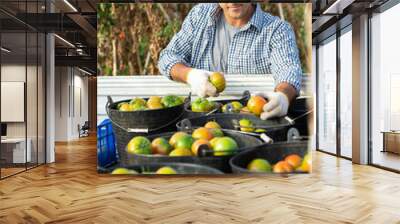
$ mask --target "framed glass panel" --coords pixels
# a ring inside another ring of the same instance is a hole
[[[38,36],[36,32],[28,32],[27,34],[28,42],[27,40],[28,46],[27,78],[27,95],[26,101],[27,105],[26,109],[27,115],[27,141],[28,147],[27,149],[31,151],[29,160],[27,164],[28,168],[33,167],[37,165],[38,151],[38,141],[37,136],[38,128],[38,93],[37,95],[38,87],[38,65],[37,67],[38,59],[38,51],[37,47],[38,43]]]
[[[372,62],[371,87],[371,109],[370,114],[372,123],[370,133],[371,131],[372,150],[371,151],[372,164],[396,170],[400,170],[400,102],[399,98],[400,92],[400,64],[398,58],[398,52],[400,52],[400,33],[393,27],[398,27],[398,21],[400,21],[400,3],[384,12],[374,15],[371,19],[372,46],[371,53]]]
[[[349,158],[353,157],[352,156],[352,37],[351,26],[344,30],[340,37],[340,123],[340,155]]]
[[[334,36],[320,45],[318,49],[318,97],[318,144],[319,150],[336,154],[336,93],[336,76],[337,72],[336,65],[336,37]]]
[[[27,68],[26,64],[27,58],[26,38],[27,36],[25,32],[3,32],[1,35],[1,46],[8,51],[1,50],[1,65],[1,121],[3,129],[1,144],[1,169],[2,178],[26,170],[26,162],[30,162],[31,152],[26,140],[26,135],[27,131],[25,110],[26,104],[26,82]]]
[[[0,37],[1,55],[0,59],[1,103],[0,107],[1,115],[1,133],[2,137],[0,147],[0,178],[4,178],[11,175],[24,171],[28,168],[34,167],[45,162],[45,94],[46,90],[45,79],[45,61],[46,57],[45,46],[46,42],[45,35],[39,31],[17,20],[11,16],[13,13],[7,14],[0,12],[0,18],[4,20],[0,24]],[[44,13],[45,0],[40,1],[14,1],[0,2],[0,7],[4,7],[10,10],[15,10],[20,16],[24,13]]]

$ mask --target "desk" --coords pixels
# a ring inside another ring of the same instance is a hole
[[[25,139],[26,138],[4,138],[6,139],[1,139],[1,148],[2,152],[1,153],[2,159],[6,159],[6,163],[20,163],[31,162],[31,145],[32,143],[30,138],[26,139],[28,144],[26,144]],[[28,145],[27,146],[25,152],[25,145]]]
[[[390,152],[400,154],[400,131],[385,131],[380,133],[383,133],[383,151],[381,152]]]

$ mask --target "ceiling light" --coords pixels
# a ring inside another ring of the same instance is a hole
[[[78,71],[79,70],[84,73],[88,75],[93,75],[93,74],[85,70],[78,67]]]
[[[10,53],[12,51],[4,47],[1,47],[0,49],[5,52],[8,53]]]
[[[56,34],[53,35],[58,38],[58,39],[62,41],[68,45],[73,48],[75,48],[75,45],[65,39],[60,36]]]
[[[65,4],[67,4],[74,12],[78,12],[78,10],[67,0],[63,0]]]
[[[356,0],[337,0],[326,9],[324,11],[322,14],[326,15],[327,14],[342,14],[344,9],[346,8],[354,2]]]
[[[3,51],[7,53],[10,53],[12,51],[4,47],[1,47],[1,49],[0,47],[1,51]]]

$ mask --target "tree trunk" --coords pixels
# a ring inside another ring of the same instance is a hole
[[[305,50],[306,72],[311,73],[312,71],[312,5],[313,4],[309,3],[307,5],[306,3],[304,14],[305,22],[306,46]]]
[[[117,63],[117,42],[114,38],[112,41],[113,58],[113,76],[117,76],[117,68],[118,70]]]
[[[286,20],[285,19],[283,11],[282,3],[278,3],[278,5],[279,15],[282,20]]]
[[[157,4],[158,7],[162,13],[164,17],[167,21],[169,23],[171,22],[171,18],[170,17],[164,8],[162,4],[158,3]]]

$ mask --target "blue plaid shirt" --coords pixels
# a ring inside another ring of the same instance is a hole
[[[229,51],[226,74],[272,74],[276,85],[283,82],[286,82],[294,86],[299,94],[301,86],[302,72],[294,33],[289,23],[282,20],[265,12],[257,5],[256,9],[249,22],[244,26],[235,34],[229,47]],[[172,67],[178,63],[182,63],[190,67],[211,71],[212,62],[213,41],[215,35],[217,18],[222,9],[216,3],[212,4],[201,4],[194,6],[185,19],[180,30],[172,39],[168,45],[160,54],[158,67],[162,74],[171,78],[170,73]]]

